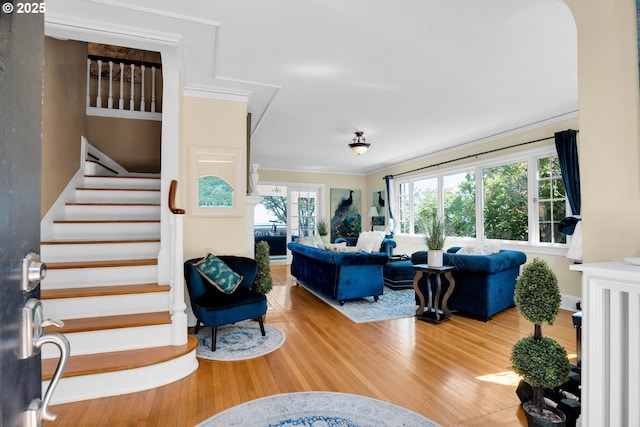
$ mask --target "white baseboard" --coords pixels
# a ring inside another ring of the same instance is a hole
[[[563,295],[565,294],[561,295],[561,302],[560,306],[562,310],[563,309],[576,312],[577,311],[579,311],[577,307],[578,302],[579,303],[581,304],[581,298],[579,297],[574,296],[570,295]]]

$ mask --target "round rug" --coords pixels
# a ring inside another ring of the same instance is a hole
[[[216,352],[211,351],[211,328],[207,327],[200,330],[196,336],[199,341],[196,353],[197,357],[210,360],[223,361],[235,361],[248,359],[258,357],[269,353],[279,348],[285,341],[285,333],[281,330],[269,324],[264,324],[265,330],[265,336],[263,337],[260,330],[259,323],[254,321],[244,321],[233,324],[218,327]]]
[[[328,392],[300,392],[274,395],[250,401],[228,409],[200,423],[197,427],[230,427],[234,426],[251,427],[405,427],[439,427],[438,424],[421,415],[391,403],[359,395]]]

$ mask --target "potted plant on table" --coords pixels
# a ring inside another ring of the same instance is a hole
[[[434,267],[443,267],[443,251],[446,239],[445,219],[437,215],[437,212],[434,211],[423,221],[424,239],[426,245],[428,249],[427,260],[428,265]]]
[[[527,417],[529,426],[550,426],[559,427],[565,425],[566,415],[557,409],[545,406],[544,395],[544,389],[551,389],[560,385],[568,380],[570,371],[570,365],[565,348],[549,337],[543,337],[541,324],[546,323],[551,325],[558,313],[560,305],[560,293],[556,276],[545,261],[537,258],[532,262],[524,267],[522,273],[517,279],[514,298],[517,309],[525,318],[534,324],[534,333],[518,341],[512,349],[511,361],[514,371],[522,377],[532,387],[533,401],[523,403],[523,408]]]

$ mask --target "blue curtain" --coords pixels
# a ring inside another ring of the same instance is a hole
[[[390,239],[394,236],[395,226],[395,219],[394,219],[392,206],[396,205],[395,204],[395,194],[392,192],[393,188],[393,175],[388,175],[383,178],[385,180],[387,193],[389,217],[389,222],[390,226],[388,235]]]
[[[576,140],[577,131],[570,129],[565,131],[555,133],[555,143],[567,196],[573,216],[563,219],[559,225],[559,231],[565,234],[569,235],[573,234],[578,220],[580,222],[581,206],[580,176],[578,159],[577,138]]]

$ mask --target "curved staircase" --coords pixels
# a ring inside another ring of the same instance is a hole
[[[52,403],[61,403],[139,391],[160,386],[180,379],[197,369],[195,350],[198,341],[192,336],[179,345],[172,345],[171,285],[158,283],[158,255],[160,248],[160,178],[153,176],[112,175],[112,169],[102,169],[103,175],[85,175],[83,185],[76,186],[74,198],[65,202],[63,217],[53,220],[50,240],[41,242],[41,256],[47,267],[47,274],[40,287],[45,318],[64,320],[63,328],[47,327],[45,332],[62,332],[70,342],[71,358],[62,379],[54,393]],[[59,357],[58,350],[51,345],[42,348],[43,365],[43,391],[51,380]]]

